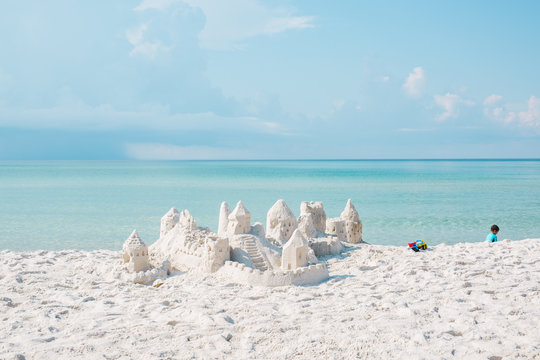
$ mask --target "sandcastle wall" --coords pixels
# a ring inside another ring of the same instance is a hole
[[[297,285],[316,284],[328,279],[329,273],[326,265],[321,263],[286,271],[262,271],[248,267],[243,264],[232,261],[226,261],[217,273],[226,278],[235,282],[252,285],[256,285],[272,287],[291,285]]]
[[[188,248],[178,247],[176,253],[175,251],[174,256],[167,256],[169,257],[162,256],[150,259],[153,263],[162,261],[162,258],[170,261],[172,266],[177,269],[184,269],[197,268],[202,266],[203,256],[199,251],[194,251]]]
[[[227,260],[229,260],[229,246],[228,239],[219,237],[208,229],[200,228],[193,228],[194,220],[186,225],[179,223],[153,244],[149,248],[152,262],[160,262],[164,260],[168,260],[174,268],[181,269],[200,268],[208,272],[214,272]]]

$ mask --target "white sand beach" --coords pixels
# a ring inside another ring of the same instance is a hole
[[[122,261],[120,251],[58,251],[16,252],[5,250],[0,253],[0,359],[181,359],[194,358],[217,359],[487,359],[540,359],[540,238],[518,241],[506,240],[491,244],[486,242],[434,246],[424,252],[414,253],[406,248],[363,244],[352,246],[339,256],[328,258],[330,279],[319,284],[307,286],[262,287],[237,284],[217,274],[205,274],[195,270],[170,276],[160,288],[123,281],[117,272]]]

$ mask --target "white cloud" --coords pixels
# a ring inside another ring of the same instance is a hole
[[[289,8],[269,8],[257,0],[230,0],[226,1],[218,0],[144,0],[134,10],[141,11],[151,9],[166,10],[175,4],[182,2],[194,8],[198,8],[204,13],[206,20],[205,25],[199,36],[199,41],[202,48],[223,50],[243,47],[242,41],[260,35],[270,35],[293,29],[305,29],[314,27],[313,23],[314,17],[310,16],[299,16],[294,14],[294,10]]]
[[[415,67],[411,73],[410,73],[402,87],[408,95],[413,97],[417,97],[421,96],[424,90],[426,81],[424,71],[421,67]]]
[[[486,108],[485,107],[484,112],[487,116],[497,120],[506,124],[510,123],[510,122],[514,121],[515,117],[515,113],[510,111],[510,112],[506,111],[503,107],[496,107],[494,108]]]
[[[268,20],[261,32],[263,34],[270,34],[282,32],[291,29],[303,29],[310,28],[314,27],[312,23],[313,17],[303,16],[287,16],[285,17],[277,17],[268,19]]]
[[[202,160],[211,159],[215,160],[232,159],[246,159],[248,154],[244,151],[232,149],[206,146],[179,146],[170,144],[154,143],[129,143],[124,146],[125,155],[131,159],[142,160]]]
[[[502,96],[496,94],[492,94],[485,99],[483,103],[486,106],[491,106],[501,101],[502,100]]]
[[[383,81],[381,82],[387,82],[391,79],[390,78],[389,76],[383,76],[381,80]]]
[[[505,124],[509,124],[515,120],[516,116],[515,112],[510,111],[506,110],[504,105],[499,105],[502,99],[502,96],[496,94],[492,94],[485,99],[483,103],[484,107],[484,115],[492,119]]]
[[[514,121],[516,117],[516,113],[512,111],[509,111],[504,117],[504,123],[510,123]]]
[[[145,41],[145,33],[148,29],[148,24],[142,24],[136,28],[128,29],[125,34],[128,41],[133,47],[130,53],[130,57],[131,56],[141,55],[150,58],[154,58],[159,51],[168,51],[168,48],[159,41]]]
[[[525,106],[522,104],[498,104],[502,101],[502,96],[496,95],[490,95],[484,102],[484,115],[489,118],[496,121],[507,125],[510,124],[514,124],[521,127],[536,128],[540,127],[540,99],[533,96],[530,97]],[[527,109],[524,111],[518,111],[524,108]]]
[[[455,94],[448,93],[444,95],[435,95],[434,98],[436,104],[445,111],[436,118],[439,120],[444,121],[450,118],[456,118],[459,116],[460,110],[461,105],[471,106],[475,104],[471,101],[462,99],[459,95]]]
[[[268,8],[256,0],[231,0],[227,1],[213,0],[185,0],[190,6],[200,8],[206,16],[205,26],[199,35],[201,47],[209,49],[227,49],[243,47],[242,41],[257,36],[274,34],[293,29],[304,29],[313,27],[313,16],[296,16],[292,10],[280,8]]]
[[[519,118],[522,125],[527,126],[536,127],[540,127],[540,98],[536,98],[535,96],[531,96],[528,101],[528,107],[527,111],[519,112]]]
[[[126,31],[126,37],[129,43],[135,46],[143,41],[144,37],[144,33],[148,28],[147,24],[142,24],[136,28],[130,29]]]

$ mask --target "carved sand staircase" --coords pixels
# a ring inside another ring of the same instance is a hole
[[[254,267],[255,268],[259,270],[264,271],[268,270],[268,266],[265,259],[257,247],[257,246],[252,238],[250,238],[245,240],[245,249],[250,257]]]

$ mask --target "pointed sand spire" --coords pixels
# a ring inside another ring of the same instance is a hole
[[[340,218],[343,220],[355,221],[356,222],[360,221],[359,215],[357,211],[352,203],[351,199],[348,199],[346,206],[343,212],[341,213]]]
[[[351,199],[348,199],[346,206],[344,210],[340,215],[340,219],[344,221],[346,229],[347,240],[352,243],[358,243],[362,242],[362,224],[359,215],[357,211],[352,203]]]
[[[180,215],[178,211],[175,207],[173,207],[162,217],[161,221],[160,232],[160,237],[164,237],[179,221],[179,215]]]
[[[280,199],[271,207],[267,214],[266,231],[268,236],[283,244],[287,242],[291,236],[293,232],[297,227],[297,219],[284,200]]]
[[[218,227],[218,236],[223,237],[227,236],[228,218],[231,212],[228,203],[224,201],[221,205],[220,208]]]

